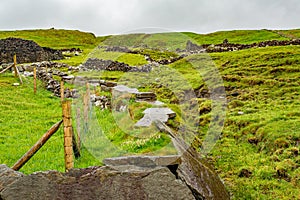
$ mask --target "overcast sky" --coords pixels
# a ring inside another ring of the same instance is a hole
[[[119,34],[127,32],[142,32],[143,28],[151,27],[165,29],[169,31],[189,31],[201,33],[207,33],[221,30],[244,29],[287,29],[300,28],[300,0],[0,0],[0,30],[32,29],[41,28],[73,29],[92,32],[98,35]]]

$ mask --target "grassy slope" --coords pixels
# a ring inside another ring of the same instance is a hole
[[[300,115],[299,110],[300,72],[299,68],[300,60],[299,46],[290,46],[286,47],[272,47],[252,49],[236,52],[209,54],[221,73],[228,95],[237,91],[240,95],[236,97],[230,97],[226,122],[222,137],[209,157],[235,199],[299,199],[300,180],[299,173],[299,139]],[[31,92],[31,88],[22,87],[17,90],[24,90],[19,95],[15,95],[15,88],[7,89],[15,80],[11,77],[6,75],[1,77],[0,95],[6,97],[1,106],[1,110],[10,110],[12,114],[8,118],[6,112],[1,112],[1,136],[2,142],[0,147],[6,152],[18,151],[15,153],[2,153],[0,162],[6,163],[10,165],[23,154],[38,137],[33,135],[41,134],[60,118],[56,115],[52,115],[54,111],[59,112],[58,99],[49,98],[49,93],[40,96],[37,101],[33,95],[23,95]],[[279,31],[262,31],[239,31],[221,32],[205,35],[198,35],[190,33],[184,33],[200,43],[221,43],[225,38],[234,43],[249,43],[275,39],[285,39],[299,37],[299,30]],[[104,42],[105,44],[127,46],[132,46],[144,41],[149,47],[167,49],[169,44],[172,50],[176,47],[175,43],[185,45],[186,37],[181,35],[177,37],[178,33],[166,33],[164,34],[144,35],[114,36]],[[39,153],[43,164],[39,164],[38,157],[24,168],[25,172],[48,169],[62,169],[62,165],[52,164],[51,160],[58,160],[54,155],[60,154],[61,135],[57,134],[57,143],[53,144],[54,148],[45,153]],[[202,85],[202,81],[194,75],[188,60],[194,58],[191,56],[170,66],[185,76],[195,89]],[[23,102],[20,106],[26,110],[28,104],[39,108],[43,112],[33,112],[32,116],[27,114],[21,115],[18,107],[13,106],[13,100],[18,96],[18,101]],[[56,116],[55,120],[38,121],[37,126],[42,123],[41,128],[32,126],[31,118],[41,119],[44,115]],[[76,166],[81,167],[95,163],[90,156],[84,156]],[[204,115],[199,118],[203,126],[207,126],[209,121],[209,115]],[[20,140],[29,144],[20,150],[15,150],[14,145],[18,145]],[[124,74],[112,72],[113,79],[117,79]],[[136,143],[134,142],[125,148],[132,148],[135,152]],[[249,177],[243,177],[243,171],[252,172]],[[160,98],[163,98],[166,91],[159,90]],[[110,79],[110,72],[100,74]],[[20,122],[22,118],[22,131],[15,121]],[[110,115],[106,113],[98,113],[109,119]],[[53,107],[40,107],[40,105],[48,104]],[[107,129],[118,129],[111,124]],[[24,129],[29,131],[25,135],[21,134]],[[168,39],[167,35],[171,35],[172,39]],[[35,139],[29,140],[27,135]],[[256,140],[257,144],[249,143]],[[104,125],[111,123],[103,121]],[[240,110],[245,114],[239,115]],[[111,133],[113,137],[119,137]],[[127,62],[126,55],[124,61]],[[172,42],[175,38],[176,42]]]
[[[266,30],[235,30],[233,31],[223,31],[207,34],[201,35],[193,33],[184,33],[195,40],[200,44],[218,44],[223,43],[224,39],[228,39],[229,42],[232,43],[248,44],[260,42],[268,40],[284,40],[288,39],[272,31]]]
[[[0,105],[0,163],[4,163],[11,166],[36,143],[41,136],[53,125],[61,119],[61,111],[59,98],[55,97],[49,92],[43,89],[43,86],[39,83],[37,95],[33,95],[32,79],[24,79],[24,85],[17,87],[12,86],[13,83],[18,82],[18,80],[14,78],[12,74],[2,74],[0,77],[0,94],[1,98]],[[31,173],[35,171],[46,170],[57,170],[64,171],[63,133],[61,127],[60,130],[52,136],[43,148],[20,170],[25,173]],[[99,162],[89,155],[87,151],[83,150],[84,157],[79,160],[75,163],[75,167],[87,167],[93,165],[99,164]]]
[[[79,56],[75,56],[65,60],[60,61],[72,65],[78,65],[82,63],[87,57],[90,52],[100,43],[108,37],[97,37],[91,33],[87,33],[74,30],[65,30],[49,29],[47,30],[43,29],[41,30],[32,30],[10,31],[0,31],[0,39],[2,39],[10,37],[14,37],[21,38],[34,41],[41,46],[46,47],[57,49],[61,49],[80,48],[84,52]]]
[[[252,199],[299,199],[300,180],[299,174],[300,160],[298,154],[299,149],[300,115],[299,90],[300,92],[300,71],[299,67],[300,61],[300,52],[299,47],[287,46],[289,47],[278,47],[255,49],[237,52],[217,54],[211,54],[212,57],[224,79],[228,94],[235,92],[241,93],[238,97],[231,97],[228,105],[229,110],[222,138],[213,152],[213,158],[224,179],[231,188],[237,199],[245,198]],[[239,177],[243,169],[249,170],[252,174],[249,178],[243,177]],[[240,111],[244,112],[244,115],[237,115]],[[251,143],[248,141],[257,141],[257,144]]]

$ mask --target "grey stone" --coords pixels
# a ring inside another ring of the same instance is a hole
[[[132,199],[141,200],[147,199],[152,200],[184,199],[189,200],[195,199],[191,190],[166,167],[144,168],[133,166],[120,166],[106,167],[94,167],[86,169],[76,169],[66,173],[62,173],[53,171],[49,172],[41,172],[19,178],[19,179],[5,188],[0,194],[3,200],[18,199],[28,199],[32,200],[43,199],[79,200],[100,199],[109,199],[128,200]]]
[[[16,86],[20,86],[20,83],[14,83],[11,85]]]
[[[106,165],[111,166],[130,165],[138,166],[143,167],[153,167],[160,166],[179,165],[181,162],[181,160],[179,156],[175,155],[173,156],[132,156],[126,157],[108,158],[103,160],[103,163]]]
[[[176,113],[170,109],[168,108],[147,108],[143,113],[145,114],[144,117],[135,124],[136,127],[147,127],[151,126],[152,123],[157,120],[162,122],[164,123],[168,121],[168,119],[176,117]]]
[[[138,89],[134,88],[130,88],[124,85],[118,85],[114,87],[113,88],[113,92],[124,93],[135,94],[139,92]]]
[[[25,176],[21,173],[13,170],[5,165],[0,165],[0,192],[6,187],[10,185],[11,184],[16,181],[23,176]]]
[[[62,79],[66,81],[73,80],[74,80],[75,77],[73,75],[70,75],[66,76],[62,76]]]

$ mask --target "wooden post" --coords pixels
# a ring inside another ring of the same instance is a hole
[[[12,66],[9,66],[1,71],[0,74],[4,73],[4,72],[13,67],[14,67],[14,65],[10,65]]]
[[[13,60],[14,62],[13,67],[14,65],[15,78],[17,78],[18,74],[16,64],[17,66],[17,61],[16,54],[14,54]]]
[[[60,90],[61,102],[65,101],[64,100],[64,82],[65,81],[61,80],[60,85]]]
[[[34,94],[36,94],[37,90],[37,82],[36,77],[37,79],[36,72],[36,67],[34,67]]]
[[[23,84],[23,82],[21,76],[17,67],[15,68],[19,79],[21,84]]]
[[[86,93],[84,95],[84,128],[86,132],[88,129],[88,119],[89,107],[90,95],[90,91],[89,84],[87,81],[86,86]]]
[[[77,134],[77,142],[78,148],[80,151],[81,147],[81,127],[80,125],[81,121],[80,108],[77,108],[76,113],[76,124],[77,128],[76,126]]]
[[[74,167],[73,158],[72,147],[73,149],[72,140],[73,135],[72,130],[71,109],[71,102],[69,101],[63,101],[62,104],[63,115],[64,133],[64,144],[65,162],[65,168],[67,172],[71,169]]]
[[[61,119],[61,121],[52,126],[42,137],[26,154],[24,154],[22,158],[17,161],[12,168],[13,169],[17,171],[18,170],[23,166],[26,164],[26,163],[48,140],[59,128],[63,121]]]
[[[72,145],[75,158],[79,158],[81,156],[80,149],[77,142],[73,129],[72,127]]]

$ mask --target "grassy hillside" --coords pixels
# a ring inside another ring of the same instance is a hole
[[[177,113],[178,117],[168,123],[174,130],[182,120],[183,108],[192,109],[193,105],[201,113],[189,117],[197,119],[199,144],[203,141],[203,131],[208,130],[212,119],[211,111],[211,100],[204,98],[193,99],[194,104],[180,105],[175,94],[183,96],[190,86],[197,92],[202,92],[208,89],[205,82],[209,77],[201,77],[198,72],[202,70],[209,75],[203,68],[206,64],[216,66],[224,82],[228,103],[224,129],[221,136],[216,145],[207,158],[214,166],[234,199],[300,199],[300,158],[299,154],[300,134],[300,50],[299,46],[286,46],[282,47],[270,47],[249,49],[235,52],[213,53],[206,55],[191,55],[170,65],[159,71],[151,77],[144,74],[116,72],[84,72],[79,75],[92,76],[117,81],[129,84],[135,83],[141,91],[154,91],[158,96],[159,100],[163,101]],[[49,128],[60,119],[61,113],[58,98],[54,97],[40,86],[37,96],[32,94],[32,79],[27,79],[22,87],[12,87],[12,83],[18,81],[10,74],[0,75],[0,144],[0,163],[11,165]],[[43,30],[23,32],[0,32],[0,37],[13,36],[17,34],[21,37],[30,37],[43,46],[49,46],[54,48],[79,47],[89,53],[100,41],[102,45],[125,46],[141,49],[148,47],[144,51],[154,56],[167,57],[177,48],[184,48],[187,40],[197,41],[199,44],[222,43],[225,38],[232,43],[246,44],[268,40],[287,40],[300,37],[300,29],[271,31],[267,30],[236,31],[225,31],[208,34],[182,33],[138,34],[96,38],[92,35],[75,31],[65,31],[73,36],[66,36],[62,33],[55,36],[56,30]],[[132,153],[144,153],[158,149],[168,141],[165,135],[158,133],[137,141],[129,133],[142,135],[141,131],[132,130],[132,126],[125,119],[125,127],[121,127],[115,122],[116,118],[123,118],[106,111],[96,111],[97,119],[106,134],[107,138]],[[22,170],[27,173],[38,170],[54,169],[63,170],[62,131],[60,130],[49,142]],[[142,55],[111,52],[106,52],[102,50],[94,52],[94,56],[99,58],[115,60],[133,65],[141,65],[147,63]],[[84,156],[75,163],[76,168],[99,164],[85,149]],[[131,102],[130,106],[136,121],[142,117],[142,111],[150,105]],[[101,146],[103,142],[97,140],[97,146],[91,144],[92,151],[101,153],[105,152],[105,147]],[[77,63],[83,62],[85,56],[72,58],[60,62]],[[43,33],[48,31],[52,39],[44,38]],[[193,65],[194,61],[203,61],[203,65]],[[94,143],[94,136],[89,140]],[[53,42],[59,39],[63,42]],[[176,77],[178,72],[182,77]],[[95,91],[101,93],[99,89]]]
[[[14,163],[34,145],[43,135],[48,130],[56,123],[61,120],[62,113],[59,98],[55,97],[49,92],[43,88],[43,84],[39,81],[38,86],[38,90],[36,95],[33,94],[33,83],[32,79],[24,79],[24,85],[17,87],[11,85],[19,81],[12,74],[0,74],[0,97],[1,95],[0,105],[0,162],[12,167]],[[63,131],[61,126],[58,132],[53,135],[46,144],[20,171],[26,173],[31,173],[35,171],[50,170],[55,170],[64,171]],[[82,152],[84,156],[74,164],[77,168],[100,164],[99,160],[95,160],[84,148]]]
[[[77,65],[81,64],[85,60],[88,55],[97,45],[108,37],[97,37],[93,34],[79,31],[75,30],[69,30],[47,29],[43,29],[39,30],[23,30],[17,31],[0,31],[0,39],[8,38],[9,37],[13,37],[25,39],[34,41],[38,44],[43,47],[48,47],[56,49],[63,49],[80,48],[84,52],[78,56],[73,56],[69,59],[62,60],[62,62],[72,65]]]
[[[197,41],[200,44],[218,44],[223,43],[224,39],[229,39],[227,40],[231,43],[243,44],[247,44],[256,43],[268,40],[287,40],[287,38],[278,34],[278,33],[272,31],[266,30],[236,30],[232,31],[222,31],[208,34],[204,34],[186,33],[185,34]]]

